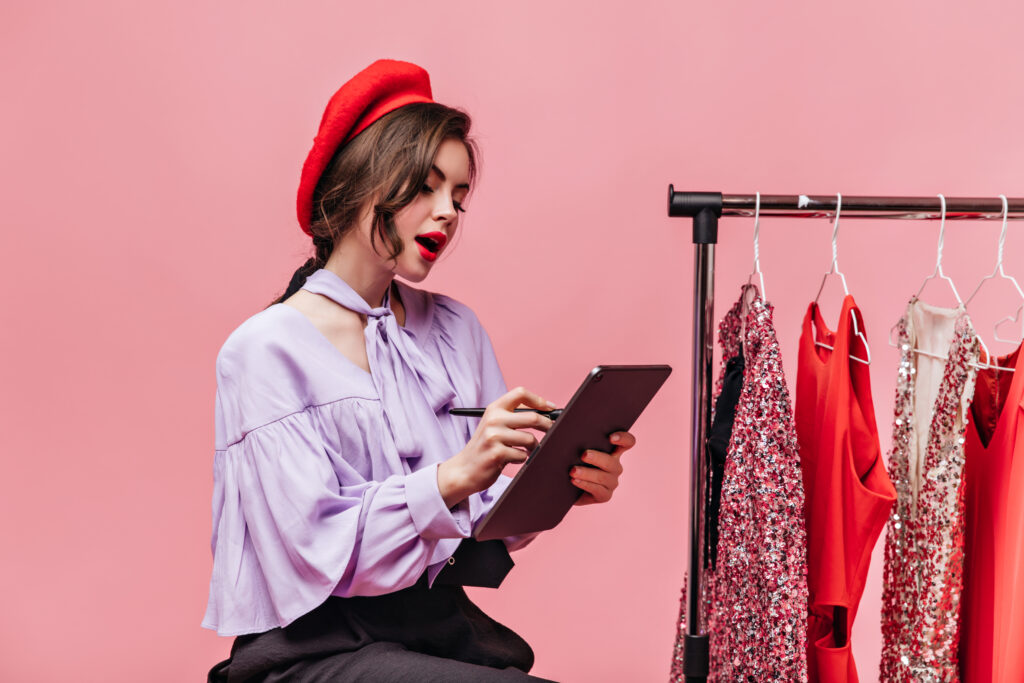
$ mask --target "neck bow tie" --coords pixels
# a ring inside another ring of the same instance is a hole
[[[415,342],[413,333],[398,324],[390,305],[390,285],[381,307],[372,307],[344,280],[329,270],[321,269],[309,276],[302,289],[326,296],[342,306],[368,317],[364,333],[371,377],[382,404],[386,422],[400,456],[409,460],[423,457],[423,439],[419,437],[422,430],[438,430],[437,414],[455,398],[455,392],[444,370],[422,352]],[[453,453],[438,453],[429,459],[441,461]]]

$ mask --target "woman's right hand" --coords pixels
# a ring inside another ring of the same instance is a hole
[[[524,462],[538,442],[537,438],[525,429],[535,429],[547,433],[554,421],[536,412],[513,412],[519,406],[540,410],[552,410],[556,406],[522,387],[517,387],[488,405],[473,435],[464,449],[438,466],[438,486],[447,507],[453,507],[473,493],[485,490],[493,485],[506,464]]]

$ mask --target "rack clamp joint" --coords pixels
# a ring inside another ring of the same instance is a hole
[[[676,192],[670,183],[668,190],[668,216],[673,217],[693,217],[693,244],[717,244],[718,219],[722,215],[723,195],[719,192]]]

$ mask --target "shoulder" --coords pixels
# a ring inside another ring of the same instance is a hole
[[[339,362],[339,353],[303,313],[287,304],[276,304],[253,315],[232,331],[218,352],[216,366],[218,389],[226,395],[247,401],[255,408],[259,399],[260,415],[276,417],[313,405],[353,397],[372,398],[375,394],[365,372],[350,362]]]
[[[256,367],[266,369],[276,364],[281,357],[280,352],[287,349],[294,339],[294,320],[291,316],[298,311],[290,312],[284,304],[275,304],[249,317],[230,333],[218,352],[216,361],[218,376],[227,376]]]
[[[406,306],[407,324],[418,335],[440,336],[453,341],[477,340],[483,333],[483,327],[477,315],[469,306],[448,295],[414,288],[402,282],[401,291],[403,302]]]
[[[461,378],[455,383],[462,388],[460,395],[472,404],[487,405],[507,391],[491,339],[474,310],[463,302],[444,294],[430,293],[434,303],[433,347],[451,376]]]
[[[293,359],[300,355],[289,349],[288,329],[290,320],[283,304],[277,304],[261,311],[247,319],[232,331],[218,352],[216,360],[216,446],[220,451],[239,441],[249,432],[302,409],[304,403],[299,374],[294,369],[296,365]]]
[[[216,358],[217,412],[217,443],[224,447],[240,440],[250,432],[308,408],[347,399],[377,400],[371,377],[352,363],[339,362],[338,353],[303,313],[285,304],[276,304],[253,315],[232,331],[220,349]]]
[[[487,336],[479,317],[471,307],[455,298],[448,295],[409,288],[420,309],[428,311],[426,325],[432,336],[437,336],[456,345],[469,343],[476,345]]]
[[[467,305],[449,296],[441,294],[433,294],[435,305],[442,314],[443,321],[460,325],[475,329],[482,329],[482,325],[476,313]]]

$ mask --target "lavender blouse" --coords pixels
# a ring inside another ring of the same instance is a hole
[[[447,296],[425,292],[395,281],[407,318],[399,327],[386,294],[383,306],[372,309],[343,279],[323,268],[310,275],[304,288],[368,316],[365,332],[370,374],[349,360],[297,308],[277,303],[247,319],[227,339],[217,357],[212,551],[213,563],[208,606],[202,625],[227,636],[260,632],[288,624],[333,596],[376,596],[413,585],[426,569],[430,583],[511,480],[504,475],[491,487],[448,510],[437,487],[437,464],[463,449],[479,420],[448,415],[449,406],[484,407],[507,391],[490,340],[472,310]],[[506,539],[510,551],[527,544],[533,535]]]

